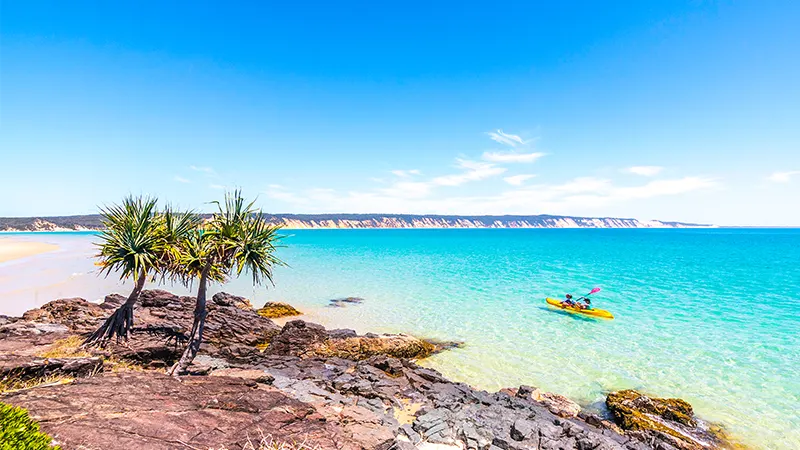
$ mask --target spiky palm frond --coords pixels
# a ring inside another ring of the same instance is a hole
[[[284,266],[284,262],[275,256],[275,251],[282,236],[278,235],[280,226],[269,224],[259,211],[256,215],[251,216],[240,226],[239,237],[235,252],[232,257],[237,276],[241,275],[242,271],[246,269],[252,275],[254,284],[259,285],[265,280],[274,285],[273,276],[273,268],[277,266]]]
[[[219,281],[233,275],[239,276],[244,271],[250,271],[255,284],[261,284],[265,281],[272,283],[273,268],[286,264],[274,255],[280,239],[278,233],[279,227],[268,223],[263,217],[262,213],[254,207],[255,201],[247,203],[239,190],[227,193],[223,202],[212,202],[218,207],[212,217],[201,229],[181,246],[181,257],[178,265],[182,271],[181,278],[185,283],[198,278],[204,268],[209,267],[209,280]]]
[[[163,250],[163,244],[157,233],[159,219],[156,210],[157,199],[130,196],[124,199],[121,205],[112,205],[101,210],[102,219],[105,229],[100,234],[99,254],[101,270],[107,276],[113,271],[121,272],[119,278],[137,277],[143,272],[148,273],[157,270]]]
[[[203,271],[208,268],[208,275],[209,280],[222,283],[228,280],[223,265],[215,260],[215,248],[211,239],[213,232],[202,228],[196,228],[175,248],[178,256],[176,263],[171,273],[174,278],[178,279],[188,286],[195,280],[199,278]]]
[[[159,270],[163,278],[180,278],[182,253],[181,248],[184,242],[197,232],[202,223],[201,217],[193,212],[177,212],[168,205],[159,215],[160,222],[157,231],[163,245],[161,249],[161,264]]]

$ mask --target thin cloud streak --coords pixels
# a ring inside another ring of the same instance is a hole
[[[766,178],[770,181],[778,183],[789,183],[794,176],[800,175],[800,170],[796,171],[776,172]]]
[[[412,169],[414,170],[393,170],[389,172],[393,174],[393,175],[404,178],[409,177],[413,175],[421,175],[421,171],[416,169]]]
[[[629,173],[642,176],[651,177],[658,175],[663,169],[663,167],[657,166],[635,166],[624,169],[623,172]]]
[[[181,183],[191,183],[191,180],[184,178],[180,176],[176,175],[173,180]]]
[[[537,176],[533,174],[521,174],[519,175],[511,176],[503,178],[504,181],[509,184],[515,186],[521,186],[528,180]]]
[[[209,176],[213,176],[215,177],[217,176],[217,172],[211,167],[204,167],[200,166],[190,165],[189,168],[190,169],[194,171],[203,173]]]
[[[486,133],[491,139],[498,143],[512,147],[516,147],[522,145],[526,145],[529,141],[523,140],[520,136],[512,134],[505,133],[499,129],[498,130],[491,132]]]
[[[457,159],[457,167],[464,170],[462,173],[437,177],[432,180],[433,185],[446,186],[458,186],[471,181],[477,181],[492,177],[504,173],[507,169],[502,167],[498,167],[493,164],[462,159]]]
[[[483,152],[482,159],[487,161],[501,163],[532,163],[546,155],[540,152],[526,153],[500,152]]]

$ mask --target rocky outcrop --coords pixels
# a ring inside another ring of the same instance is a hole
[[[266,302],[263,307],[258,309],[257,312],[261,316],[269,318],[277,318],[302,315],[302,313],[287,303],[277,302]]]
[[[623,390],[610,393],[607,397],[606,404],[619,426],[637,436],[642,440],[657,443],[665,443],[682,450],[696,450],[721,447],[725,439],[721,432],[713,433],[708,425],[700,426],[694,415],[692,407],[689,403],[681,399],[649,397],[633,390]]]
[[[296,320],[286,323],[280,333],[274,337],[265,352],[272,355],[297,356],[305,358],[314,357],[334,357],[355,360],[363,360],[374,356],[381,355],[413,359],[426,357],[432,354],[436,349],[434,345],[411,336],[401,334],[393,335],[386,334],[382,335],[370,334],[359,336],[352,330],[333,330],[329,331],[320,325],[306,322],[301,320]]]
[[[270,320],[257,314],[250,306],[249,300],[228,294],[220,293],[213,296],[207,307],[208,316],[204,333],[204,338],[208,344],[219,347],[230,345],[255,345],[266,342],[280,331],[279,327]],[[135,331],[142,333],[171,333],[176,336],[191,330],[195,297],[179,296],[163,290],[144,290],[141,295],[139,303],[134,312]],[[113,294],[106,297],[103,303],[95,304],[79,298],[54,300],[37,309],[26,312],[22,319],[38,322],[63,324],[72,332],[87,333],[97,328],[107,316],[126,299],[122,296]]]
[[[255,351],[217,364],[260,370],[273,377],[272,386],[292,398],[313,406],[329,423],[349,422],[351,437],[370,434],[376,437],[376,448],[406,449],[421,448],[450,448],[491,450],[502,449],[647,449],[652,447],[605,427],[599,419],[596,426],[578,418],[561,418],[550,412],[546,405],[528,398],[476,390],[463,383],[453,383],[434,370],[421,367],[407,360],[380,356],[361,361],[355,361],[338,358],[305,358],[278,356]]]
[[[72,331],[79,333],[88,332],[94,330],[98,325],[98,321],[103,319],[108,315],[108,311],[99,305],[87,301],[81,298],[67,298],[52,301],[36,309],[30,310],[23,314],[22,318],[27,321],[43,323],[56,323],[66,326]]]
[[[171,450],[179,448],[246,448],[249,439],[257,449],[260,436],[271,436],[278,442],[311,442],[322,450],[376,448],[370,435],[360,441],[349,435],[343,446],[345,427],[328,421],[311,406],[296,400],[274,389],[247,379],[227,377],[194,377],[179,379],[156,373],[123,372],[83,379],[68,385],[52,386],[3,395],[1,401],[28,409],[32,418],[40,422],[42,428],[65,448],[88,448],[110,450],[126,450],[142,448],[154,450]]]
[[[434,370],[419,366],[411,360],[436,350],[433,344],[405,335],[357,335],[353,330],[332,330],[297,319],[280,328],[254,311],[239,297],[225,295],[209,302],[210,344],[204,346],[190,368],[191,376],[173,378],[156,371],[104,373],[97,367],[85,371],[97,357],[43,359],[30,352],[42,353],[53,347],[53,339],[86,327],[100,307],[98,323],[125,298],[110,295],[102,305],[86,306],[89,302],[73,300],[56,302],[27,317],[45,320],[63,320],[65,324],[9,318],[0,319],[0,351],[11,350],[0,361],[0,373],[31,369],[31,376],[57,372],[91,376],[60,385],[46,385],[0,394],[0,401],[27,408],[35,420],[65,448],[127,449],[132,448],[240,448],[266,434],[278,442],[304,442],[318,449],[365,449],[394,450],[427,449],[517,450],[528,449],[598,450],[695,449],[696,442],[664,430],[635,425],[624,432],[611,422],[584,410],[567,398],[526,386],[491,393],[450,381]],[[190,325],[194,299],[156,290],[145,292],[136,313],[137,329],[127,346],[110,346],[106,351],[119,356],[151,360],[149,367],[165,367],[180,349],[163,338],[177,335]],[[671,423],[675,431],[692,432],[700,426],[687,403],[670,399],[649,399],[631,390],[609,395],[609,408],[622,423],[644,423],[623,419],[628,415],[657,424]],[[256,347],[269,341],[266,352]],[[710,449],[720,441],[708,441]],[[108,370],[121,370],[111,363]]]

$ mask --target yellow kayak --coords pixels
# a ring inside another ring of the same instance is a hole
[[[557,307],[568,312],[609,319],[613,319],[614,318],[613,314],[608,311],[594,308],[590,309],[583,309],[575,307],[563,306],[560,300],[555,299],[551,298],[546,298],[546,302],[551,306]]]

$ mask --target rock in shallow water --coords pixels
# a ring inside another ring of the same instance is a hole
[[[285,324],[280,333],[273,338],[266,352],[273,355],[299,356],[304,358],[313,357],[335,357],[354,360],[362,360],[379,355],[384,355],[408,359],[423,358],[432,354],[436,349],[434,345],[408,335],[379,335],[371,334],[359,336],[350,330],[335,330],[331,333],[320,325],[306,322],[301,320],[294,320]]]
[[[688,450],[714,448],[725,448],[726,437],[720,433],[714,434],[709,431],[709,427],[700,425],[694,416],[692,406],[682,399],[649,397],[634,390],[623,390],[610,393],[607,397],[606,404],[620,427],[643,440],[663,443],[682,450]]]
[[[343,307],[349,304],[359,304],[363,303],[364,299],[359,297],[347,297],[334,299],[329,300],[329,307]]]
[[[263,307],[258,309],[257,313],[261,316],[269,318],[276,318],[302,315],[302,313],[287,303],[277,302],[266,302]]]

